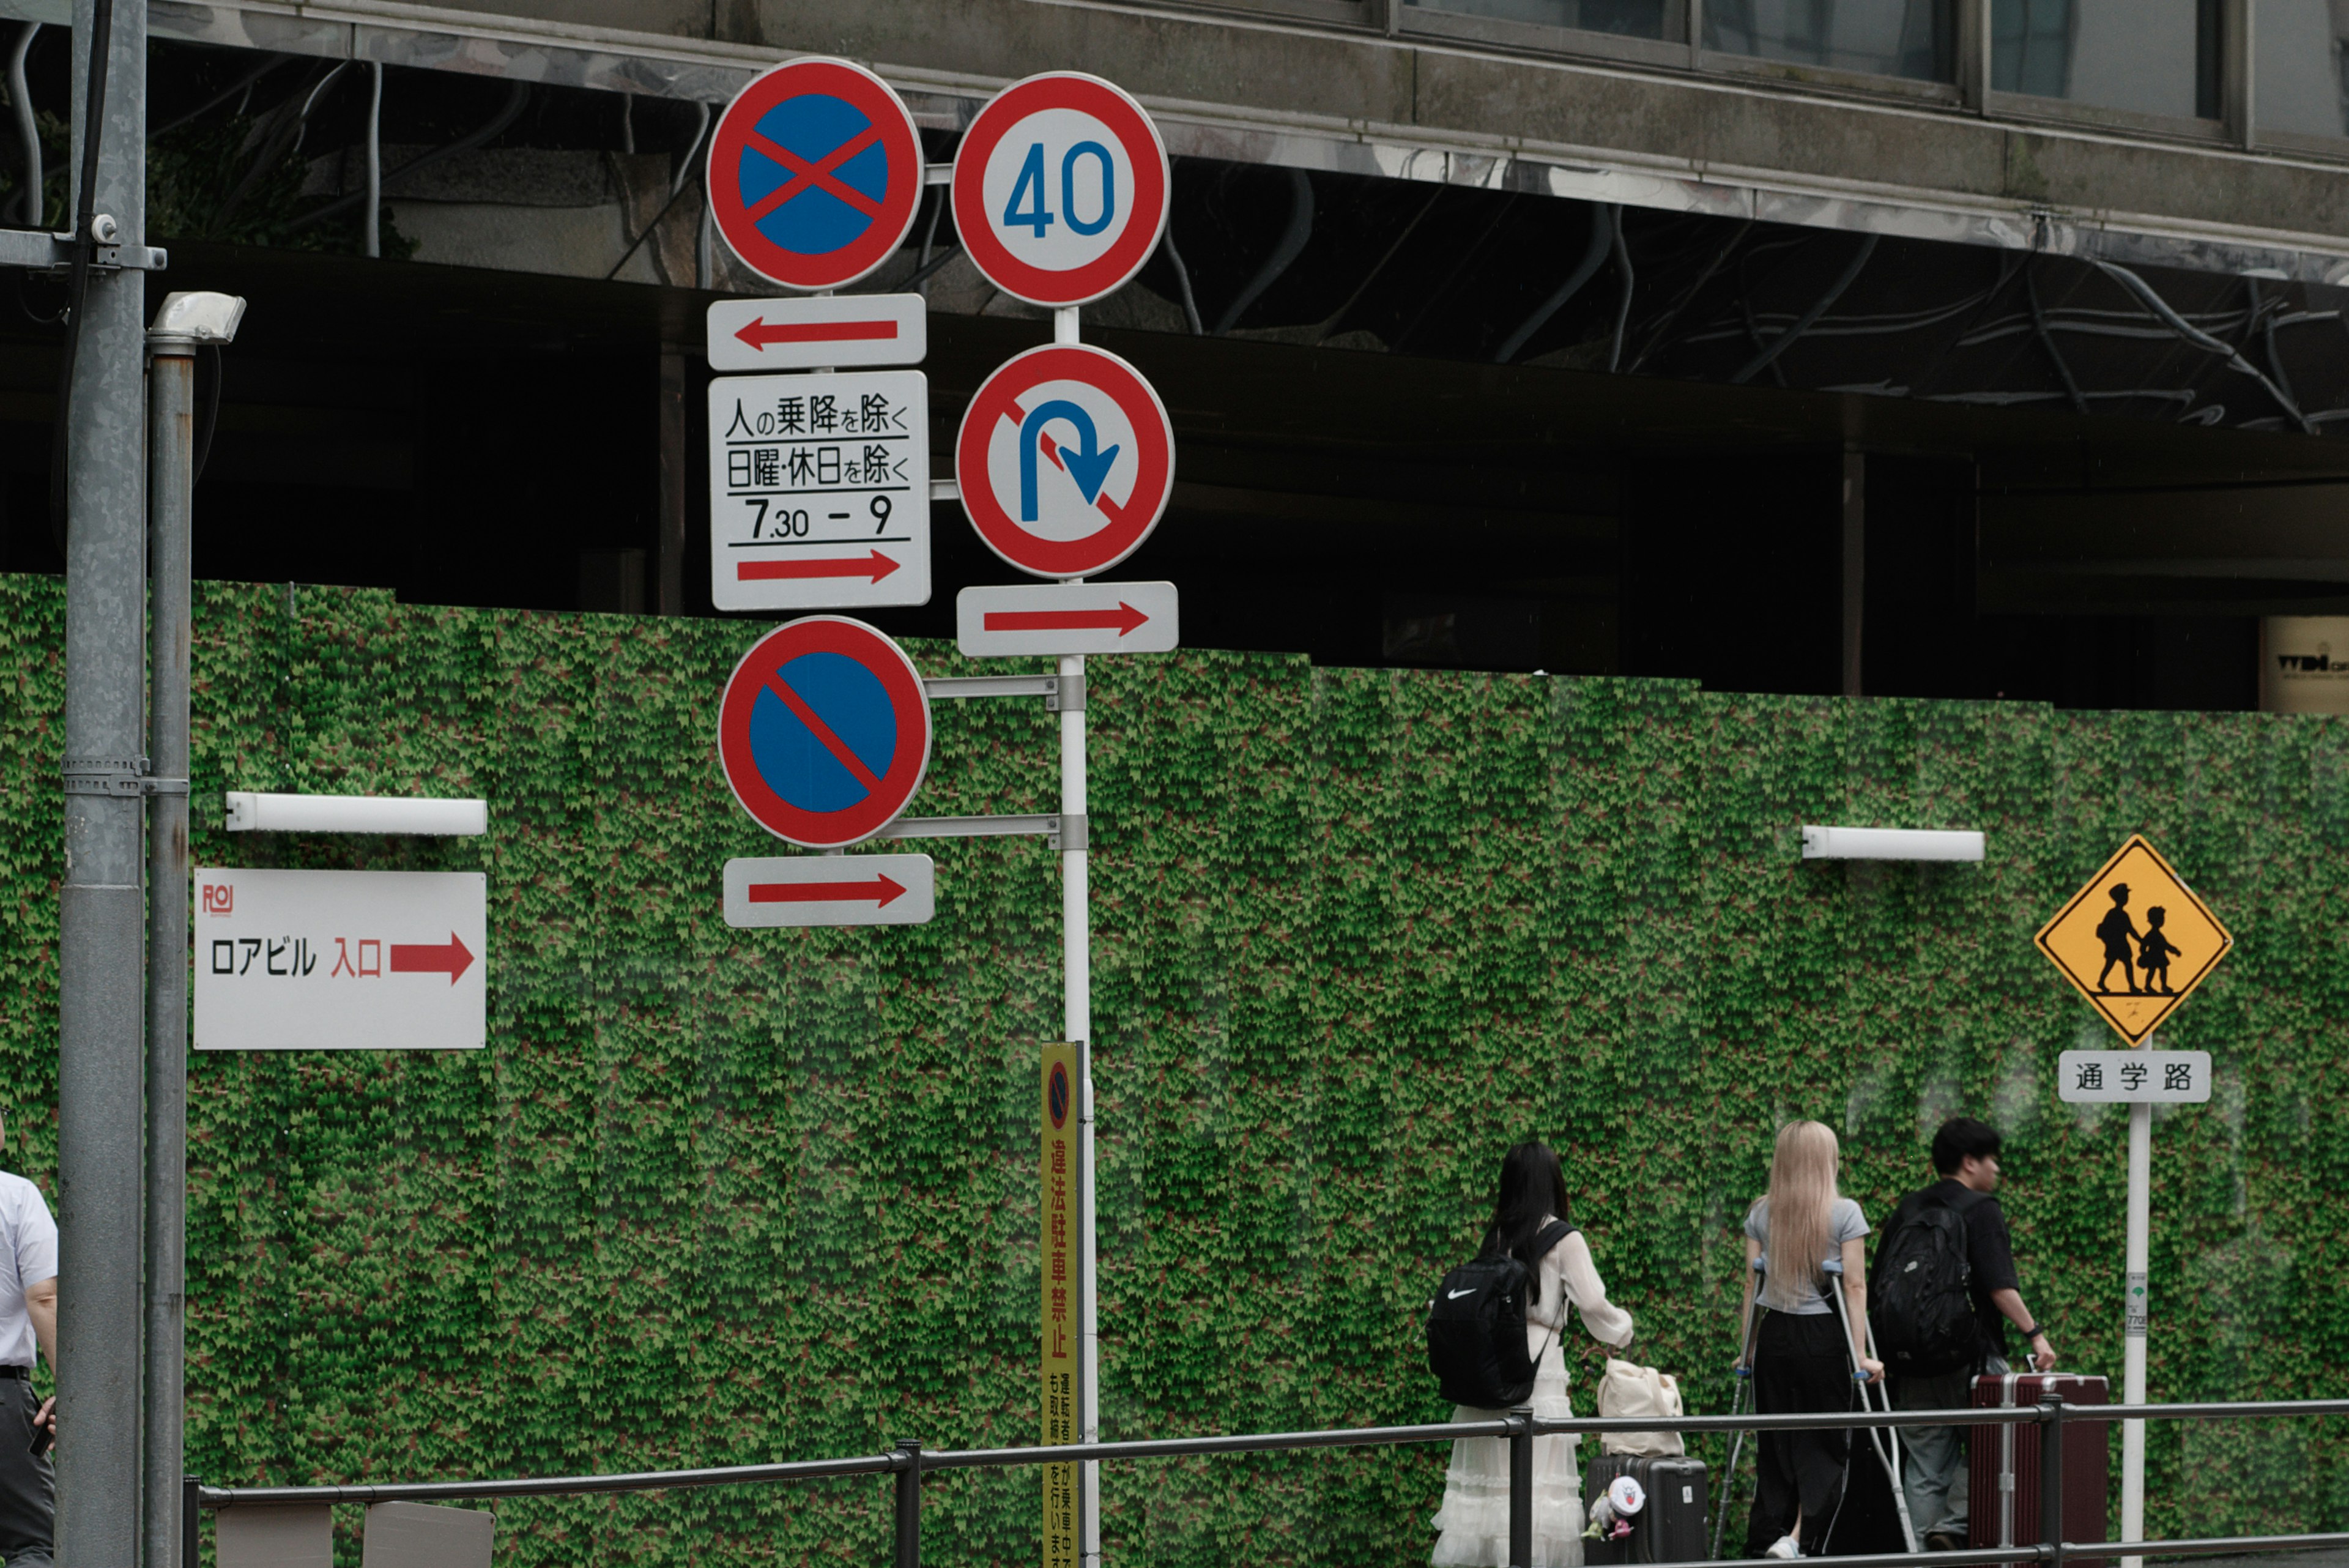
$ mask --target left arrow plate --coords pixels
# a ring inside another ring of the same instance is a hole
[[[926,317],[923,298],[913,293],[718,300],[707,308],[707,349],[709,367],[719,373],[917,364],[925,358]]]
[[[877,372],[716,378],[709,389],[712,603],[719,610],[795,610],[925,604],[931,596],[928,418],[926,378],[917,369]]]
[[[747,858],[730,859],[724,867],[724,911],[728,925],[739,928],[867,926],[926,924],[935,915],[935,867],[926,855],[900,854]]]

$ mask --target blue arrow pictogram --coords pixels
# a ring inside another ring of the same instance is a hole
[[[1021,501],[1020,521],[1031,523],[1038,521],[1038,458],[1046,423],[1057,417],[1075,427],[1082,444],[1081,451],[1064,446],[1056,447],[1056,460],[1073,479],[1089,505],[1097,499],[1121,448],[1117,444],[1097,451],[1098,432],[1090,414],[1079,404],[1066,400],[1049,400],[1026,414],[1019,428]]]

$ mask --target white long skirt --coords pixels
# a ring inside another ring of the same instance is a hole
[[[1509,1562],[1509,1466],[1506,1438],[1474,1438],[1454,1440],[1443,1503],[1432,1521],[1440,1532],[1431,1560],[1435,1568],[1506,1568]],[[1575,1435],[1543,1435],[1534,1439],[1532,1568],[1582,1568],[1584,1521]],[[1530,1404],[1538,1418],[1563,1419],[1572,1417],[1563,1346],[1552,1335],[1539,1360]],[[1454,1421],[1499,1419],[1507,1412],[1457,1407]]]

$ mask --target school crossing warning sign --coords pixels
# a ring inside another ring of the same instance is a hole
[[[2141,1044],[2229,952],[2233,938],[2162,857],[2140,836],[2134,836],[2037,934],[2037,946],[2131,1045]]]

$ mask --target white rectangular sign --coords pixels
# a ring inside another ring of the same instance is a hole
[[[915,294],[719,300],[708,306],[707,344],[709,367],[719,373],[919,364],[926,355],[926,301]]]
[[[2205,1103],[2210,1098],[2212,1067],[2209,1052],[2150,1052],[2132,1050],[2065,1051],[2059,1055],[2059,1100],[2067,1103]]]
[[[718,378],[709,386],[712,600],[720,610],[800,610],[925,604],[931,596],[928,416],[926,378],[917,370]]]
[[[916,854],[741,858],[728,860],[723,877],[725,919],[730,926],[744,928],[897,925],[927,923],[935,914],[935,867],[930,856]]]
[[[1179,647],[1178,595],[1172,582],[1089,582],[965,587],[957,599],[957,642],[963,654],[977,657],[1165,652]]]
[[[197,1050],[481,1049],[486,1039],[486,878],[480,873],[198,868],[194,871],[193,994],[194,1044]]]

